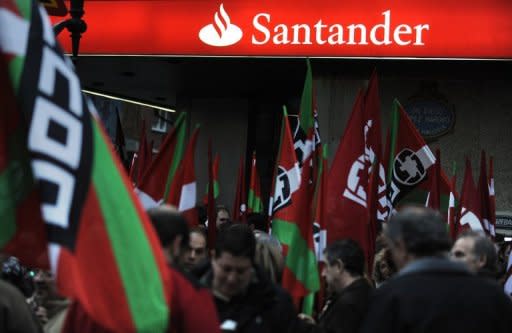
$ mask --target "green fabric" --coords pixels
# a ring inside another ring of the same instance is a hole
[[[312,72],[309,57],[307,60],[307,68],[305,81],[301,98],[300,111],[300,125],[307,136],[312,135],[314,128],[313,105],[313,96],[312,92],[313,88]]]
[[[111,156],[108,148],[101,134],[98,124],[94,121],[93,129],[94,151],[92,170],[92,178],[97,197],[102,211],[105,225],[112,247],[124,288],[134,324],[138,332],[165,332],[168,325],[169,312],[164,293],[164,287],[159,268],[155,260],[151,245],[146,237],[144,228],[140,221],[140,217],[123,182],[120,174]],[[123,209],[111,209],[114,207],[123,207]]]
[[[257,197],[256,194],[253,189],[250,189],[248,195],[248,208],[254,213],[261,213],[263,210],[263,204],[260,197]]]
[[[314,251],[309,248],[308,244],[302,235],[298,226],[294,223],[278,219],[273,219],[272,224],[272,234],[283,244],[288,245],[288,252],[285,261],[286,267],[293,272],[297,280],[308,290],[312,292],[319,290],[320,284],[316,259]]]
[[[32,172],[30,166],[28,153],[26,149],[26,140],[24,132],[19,128],[7,140],[7,154],[9,161],[5,169],[0,171],[0,248],[4,246],[12,237],[16,231],[16,210],[19,203],[30,194],[33,188],[33,181]],[[1,112],[14,112],[5,110]]]
[[[186,118],[186,113],[181,113],[178,117],[175,124],[176,138],[176,143],[172,160],[166,184],[164,195],[164,202],[167,202],[168,197],[169,193],[170,187],[174,179],[175,174],[182,160],[185,148],[185,144],[186,124],[185,120]]]

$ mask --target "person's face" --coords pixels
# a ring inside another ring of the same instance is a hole
[[[338,291],[339,287],[339,283],[341,271],[341,267],[342,265],[341,261],[336,261],[331,265],[328,260],[324,260],[324,266],[322,270],[321,275],[325,280],[327,285],[327,292],[332,293]]]
[[[453,246],[451,250],[451,258],[456,261],[462,262],[467,266],[470,271],[476,272],[482,267],[485,262],[480,258],[477,257],[474,252],[475,242],[474,238],[466,237],[462,237],[457,240]]]
[[[223,295],[230,298],[244,292],[247,288],[250,282],[252,276],[253,268],[251,260],[246,257],[242,257],[234,256],[227,252],[222,252],[220,256],[212,260],[213,276],[213,289]]]
[[[193,232],[190,235],[189,248],[186,255],[184,264],[187,269],[191,269],[192,268],[207,257],[206,240],[201,233]]]
[[[217,220],[216,218],[217,228],[218,228],[223,224],[228,222],[230,217],[228,212],[224,210],[220,210],[217,214]]]
[[[389,265],[386,260],[382,259],[378,264],[378,268],[381,274],[382,279],[385,280],[389,279],[391,275],[391,269],[389,266]]]

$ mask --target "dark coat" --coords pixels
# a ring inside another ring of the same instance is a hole
[[[372,288],[366,279],[360,278],[342,290],[341,292],[329,299],[329,303],[324,311],[320,314],[318,322],[318,332],[335,333],[355,333],[359,332],[362,322],[367,313],[370,295]]]
[[[504,293],[499,285],[488,279],[483,279],[470,273],[462,266],[440,258],[428,258],[418,260],[407,266],[397,275],[391,279],[374,293],[370,305],[369,311],[362,329],[362,333],[372,333],[376,332],[389,333],[415,332],[420,333],[434,332],[439,333],[447,332],[482,333],[480,332],[507,333],[512,332],[512,302]]]
[[[34,316],[20,291],[8,283],[0,279],[0,332],[5,333],[37,333],[42,332],[42,329]]]
[[[233,298],[227,301],[213,295],[221,325],[229,321],[236,323],[236,330],[226,330],[226,332],[247,333],[268,333],[309,332],[311,328],[300,321],[295,310],[290,296],[281,288],[275,285],[258,271],[249,285],[245,294]],[[201,282],[211,288],[212,277],[213,279],[211,268],[201,277]]]

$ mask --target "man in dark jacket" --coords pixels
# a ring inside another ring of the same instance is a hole
[[[214,256],[210,267],[206,267],[205,271],[202,275],[201,282],[211,288],[214,298],[223,332],[252,333],[266,333],[274,332],[281,333],[301,331],[300,327],[302,324],[298,319],[289,295],[284,291],[273,284],[261,274],[254,264],[255,248],[255,239],[252,231],[247,225],[235,224],[222,231],[218,236]]]
[[[321,275],[326,279],[327,285],[327,290],[332,296],[328,299],[324,308],[319,317],[318,327],[320,332],[334,333],[341,332],[346,333],[359,332],[363,319],[367,312],[370,294],[372,289],[367,280],[363,277],[364,267],[364,253],[358,244],[350,238],[332,243],[326,248],[325,253],[326,262]]]
[[[444,333],[463,332],[467,333],[486,332],[503,333],[512,331],[512,303],[499,286],[492,281],[481,278],[469,272],[464,265],[450,261],[447,256],[451,243],[444,220],[439,213],[426,208],[408,207],[392,216],[385,231],[386,238],[396,264],[401,271],[375,292],[370,305],[369,311],[362,328],[362,333],[374,333],[429,332]]]

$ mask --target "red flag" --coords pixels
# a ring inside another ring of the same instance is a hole
[[[490,236],[495,237],[496,215],[496,202],[494,182],[494,167],[493,158],[494,157],[490,156],[489,175],[489,198],[490,196],[489,205],[489,221],[491,228],[492,232]]]
[[[236,187],[236,194],[232,212],[233,221],[237,222],[241,222],[245,223],[246,221],[247,199],[246,195],[245,174],[245,166],[244,159],[245,158],[241,157],[239,166],[237,182]]]
[[[174,128],[167,134],[160,145],[159,152],[152,162],[144,175],[142,180],[138,185],[136,191],[143,205],[147,209],[153,207],[165,200],[165,196],[180,164],[183,154],[186,113],[181,113],[176,120]]]
[[[363,102],[362,93],[359,92],[346,128],[335,155],[329,174],[326,195],[326,218],[328,243],[344,238],[350,238],[358,242],[364,251],[366,259],[369,255],[367,228],[368,215],[367,200],[368,174],[365,159],[365,143],[364,130],[365,126],[363,110]]]
[[[376,248],[376,242],[378,221],[377,210],[378,212],[379,179],[378,168],[377,170],[379,158],[377,159],[373,166],[370,175],[368,194],[368,206],[369,216],[367,229],[368,239],[368,255],[366,264],[367,264],[368,275],[372,277],[372,272],[374,259]]]
[[[459,233],[465,230],[484,231],[483,227],[480,220],[480,204],[477,190],[473,180],[471,164],[470,160],[466,157],[466,161],[464,177],[462,188],[460,205],[461,209],[460,209],[457,227]]]
[[[190,226],[194,226],[198,225],[198,218],[196,206],[196,200],[197,190],[195,174],[195,149],[199,131],[199,127],[196,127],[187,146],[183,160],[179,167],[170,189],[169,197],[167,203],[175,206],[187,220]]]
[[[432,171],[435,160],[434,155],[398,101],[395,99],[393,106],[391,134],[391,148],[389,172],[389,179],[388,193],[392,206],[396,207],[405,202],[411,202],[424,204],[429,190],[426,180]],[[443,170],[441,170],[440,190],[441,194],[441,211],[446,212],[450,188],[449,181]]]
[[[431,208],[435,210],[440,210],[440,177],[441,173],[440,158],[440,150],[436,148],[436,160],[433,167],[431,172],[428,177],[428,186],[429,190],[425,206]]]
[[[214,194],[214,172],[212,164],[212,154],[211,139],[209,139],[208,144],[208,174],[209,178],[207,199],[207,217],[209,222],[208,225],[208,245],[209,249],[215,248],[216,236],[216,208]]]
[[[382,157],[382,143],[381,121],[380,102],[377,71],[374,70],[368,84],[364,99],[364,105],[363,107],[365,126],[364,130],[365,134],[365,152],[367,156],[366,161],[366,165],[369,173],[373,164],[377,163],[378,167],[378,173],[376,174],[378,187],[377,188],[377,208],[376,212],[378,221],[385,222],[389,213],[389,207],[387,198],[386,173],[385,171],[386,165],[380,160],[375,161],[377,156]]]

